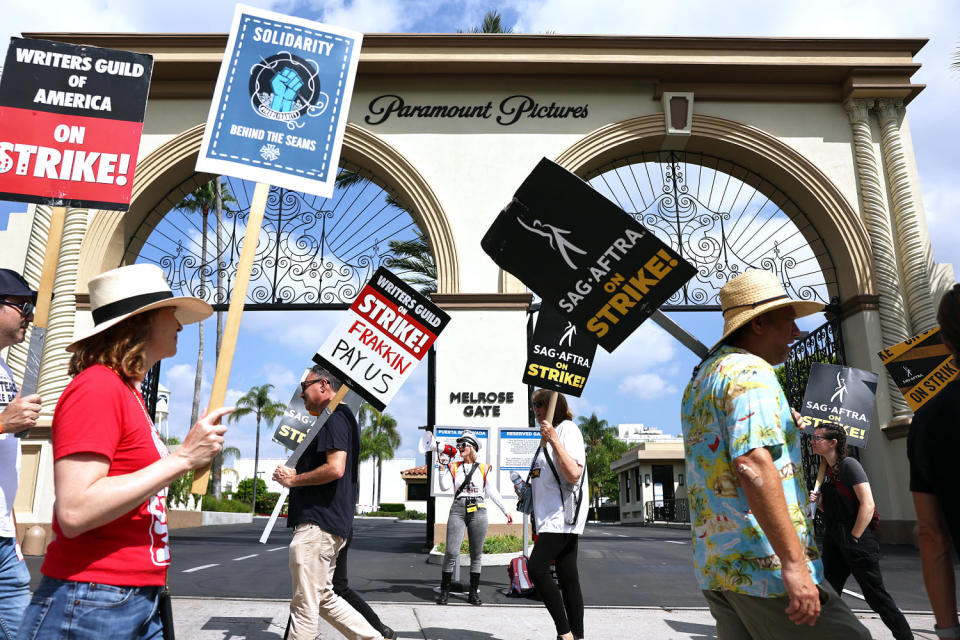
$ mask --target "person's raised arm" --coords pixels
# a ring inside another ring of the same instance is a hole
[[[221,418],[231,412],[233,408],[219,408],[202,416],[188,433],[182,445],[170,455],[132,473],[109,477],[110,460],[102,454],[78,453],[65,456],[54,463],[55,509],[60,528],[66,537],[71,538],[109,523],[137,507],[175,479],[190,470],[207,466],[222,448],[226,426],[219,424]]]
[[[791,520],[782,487],[782,481],[769,451],[764,447],[758,447],[734,459],[733,464],[747,501],[760,526],[781,562],[781,573],[790,602],[786,611],[793,623],[814,625],[820,613],[819,591],[813,581],[806,563],[805,552]]]
[[[937,627],[941,629],[950,629],[960,626],[958,621],[954,571],[951,548],[951,538],[938,500],[934,494],[912,492],[917,518],[919,544],[923,579],[935,618]]]

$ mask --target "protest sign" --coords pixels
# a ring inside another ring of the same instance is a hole
[[[221,67],[197,162],[197,170],[230,175],[327,197],[332,196],[363,34],[351,30],[275,13],[244,5],[237,5],[223,63]]]
[[[834,364],[812,363],[800,414],[806,419],[808,433],[828,422],[842,426],[847,436],[847,445],[865,447],[873,412],[878,377],[875,373]]]
[[[883,350],[878,355],[892,378],[899,388],[911,409],[915,411],[936,395],[951,381],[957,377],[958,369],[951,354],[943,343],[940,327],[936,327]]]
[[[153,63],[151,55],[35,39],[11,38],[0,82],[0,199],[59,206],[128,210]]]
[[[449,316],[438,307],[385,268],[381,266],[357,296],[344,319],[330,335],[314,356],[314,361],[328,369],[379,411],[383,410],[393,396],[428,352],[432,344],[449,321]]]
[[[481,242],[484,251],[501,267],[521,280],[548,304],[591,334],[605,350],[612,352],[627,336],[694,275],[695,269],[678,254],[584,181],[557,164],[544,158],[516,191],[513,201],[499,214]]]
[[[317,416],[310,413],[305,406],[299,381],[271,439],[275,442],[290,450],[295,450],[310,433],[318,420]],[[356,416],[359,411],[363,399],[355,394],[347,394],[343,401]],[[309,367],[301,376],[300,381],[304,381],[309,373]]]
[[[439,427],[434,427],[434,442],[439,445],[439,450],[443,451],[444,445],[456,445],[456,439],[466,431],[471,431],[476,437],[480,446],[480,450],[477,454],[476,461],[489,465],[491,448],[490,444],[489,431],[483,428],[469,427]],[[439,456],[434,455],[433,460],[433,466],[431,496],[446,495],[452,496],[454,489],[450,489],[446,491],[441,490],[439,486]],[[462,458],[458,452],[450,461],[450,463],[462,463]]]
[[[546,305],[542,305],[539,312],[522,381],[526,384],[539,386],[577,397],[581,395],[591,368],[596,349],[596,342],[591,335],[578,330],[577,326]]]

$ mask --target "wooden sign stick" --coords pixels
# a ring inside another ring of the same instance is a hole
[[[550,391],[550,397],[548,404],[546,415],[546,420],[553,426],[553,418],[556,407],[558,396],[558,391]],[[546,443],[545,439],[541,437],[540,446],[545,447]],[[547,455],[546,451],[544,449],[544,455]]]
[[[821,460],[813,492],[819,492],[825,475],[827,464],[824,458]],[[813,518],[816,514],[816,510],[819,499],[818,501],[811,503],[811,508],[810,517]]]
[[[45,335],[48,325],[55,278],[66,213],[66,207],[53,207],[50,220],[34,315],[33,325],[20,392],[24,396],[37,393]],[[17,438],[26,437],[30,430],[26,430],[16,433]]]
[[[244,241],[237,268],[236,281],[232,294],[223,335],[208,408],[217,408],[224,404],[233,359],[236,347],[241,319],[265,210],[270,185],[265,183],[257,183],[253,196]],[[210,465],[196,471],[190,492],[202,495],[206,493],[209,479]]]

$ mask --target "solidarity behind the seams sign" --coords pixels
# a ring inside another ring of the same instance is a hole
[[[11,38],[0,80],[0,199],[67,207],[127,210],[129,206],[153,63],[151,55],[37,39]]]
[[[329,370],[379,411],[383,410],[402,384],[406,381],[450,320],[449,316],[436,305],[384,267],[380,267],[357,296],[343,319],[313,357],[314,361]]]
[[[342,141],[344,135],[362,39],[361,33],[338,26],[324,24],[243,5],[237,5],[197,161],[197,170],[234,176],[327,197],[333,195]]]
[[[675,249],[662,242],[629,215],[582,180],[554,162],[544,158],[524,181],[511,202],[497,217],[481,241],[484,251],[501,267],[521,280],[545,302],[591,334],[605,350],[612,351],[692,277],[696,271]]]

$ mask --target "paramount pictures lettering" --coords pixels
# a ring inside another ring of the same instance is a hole
[[[589,111],[589,105],[558,105],[555,101],[545,104],[527,95],[517,94],[506,97],[499,102],[495,112],[493,100],[484,104],[464,105],[447,105],[407,104],[402,96],[394,94],[385,94],[373,98],[368,106],[368,113],[363,120],[370,125],[384,124],[392,115],[401,118],[477,119],[485,120],[494,119],[499,125],[508,126],[515,124],[522,119],[550,119],[587,118]]]

